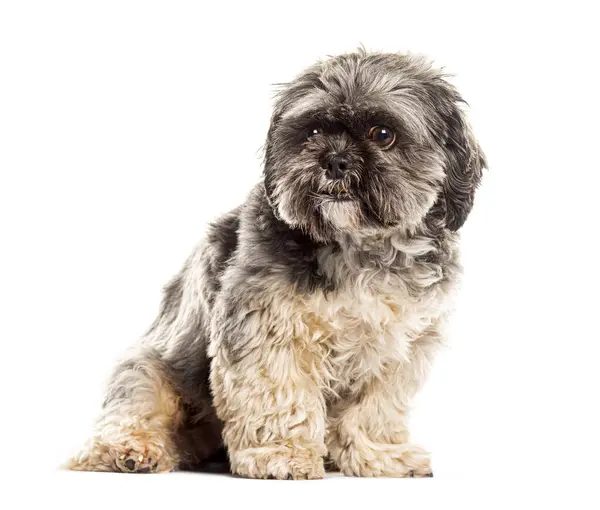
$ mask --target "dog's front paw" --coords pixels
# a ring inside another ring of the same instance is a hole
[[[347,476],[372,477],[432,477],[433,473],[431,467],[430,454],[419,446],[410,444],[402,444],[400,445],[377,445],[379,448],[359,448],[355,445],[351,445],[342,452],[338,460],[339,469]]]
[[[316,449],[304,448],[260,447],[230,452],[231,468],[234,474],[250,478],[262,478],[287,479],[302,480],[319,479],[324,477],[324,463],[321,455]]]

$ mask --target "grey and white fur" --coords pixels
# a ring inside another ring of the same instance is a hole
[[[263,182],[253,188],[244,204],[212,223],[204,240],[165,289],[161,312],[148,332],[117,367],[111,379],[93,437],[66,466],[76,470],[150,472],[197,468],[225,448],[232,472],[246,477],[309,479],[324,477],[325,465],[351,476],[431,476],[429,453],[410,442],[406,419],[411,400],[423,383],[433,357],[444,339],[444,327],[461,271],[458,232],[471,210],[485,159],[467,123],[458,91],[426,59],[410,55],[359,51],[317,62],[278,92],[266,144]]]

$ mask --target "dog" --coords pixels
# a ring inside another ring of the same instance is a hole
[[[165,289],[160,313],[148,332],[117,366],[111,378],[93,437],[67,464],[68,469],[146,473],[198,468],[226,450],[232,473],[249,478],[316,479],[324,477],[325,465],[350,476],[432,477],[429,452],[410,442],[406,418],[412,398],[422,385],[436,351],[445,339],[445,327],[461,272],[458,231],[470,213],[486,161],[466,119],[460,94],[426,58],[406,54],[372,53],[362,50],[319,61],[278,91],[266,142],[263,181],[254,187],[243,204],[211,224],[205,238]]]

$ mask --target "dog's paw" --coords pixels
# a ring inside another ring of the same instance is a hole
[[[164,471],[172,471],[168,467],[164,466],[164,462],[160,463],[163,458],[163,453],[158,448],[153,451],[147,449],[143,452],[135,450],[127,450],[127,449],[115,459],[115,464],[119,471],[127,473],[153,473],[160,472],[162,467]]]
[[[308,449],[290,449],[261,447],[263,448],[253,448],[230,453],[231,465],[233,473],[247,478],[310,480],[315,479],[320,479],[324,477],[324,465],[322,457],[316,450]]]
[[[166,472],[174,470],[176,466],[176,461],[159,439],[149,434],[141,432],[123,434],[110,440],[100,437],[92,439],[81,452],[66,463],[63,468],[78,471],[112,471],[128,473],[151,473]]]
[[[430,454],[419,446],[410,444],[401,445],[383,445],[377,449],[366,448],[360,449],[353,445],[345,450],[338,462],[341,472],[348,476],[371,477],[409,477],[413,478],[434,477],[431,467]]]

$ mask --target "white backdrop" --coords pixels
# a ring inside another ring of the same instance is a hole
[[[598,479],[598,309],[598,117],[598,36],[591,2],[460,2],[338,1],[264,2],[46,1],[8,0],[0,3],[0,238],[1,486],[6,509],[45,504],[67,508],[135,507],[233,505],[280,508],[329,505],[434,508],[444,505],[479,508],[564,505],[569,501],[576,509],[595,505],[590,482]],[[490,163],[474,210],[463,231],[465,275],[448,349],[439,356],[429,381],[418,399],[412,422],[414,438],[433,452],[434,480],[366,480],[336,477],[314,482],[253,481],[199,474],[136,476],[60,472],[55,469],[86,437],[99,407],[104,382],[117,356],[149,327],[159,303],[161,286],[176,272],[210,220],[241,202],[262,171],[260,149],[267,131],[274,83],[283,82],[319,57],[355,49],[360,44],[371,50],[424,52],[449,71],[471,107],[471,122]]]

